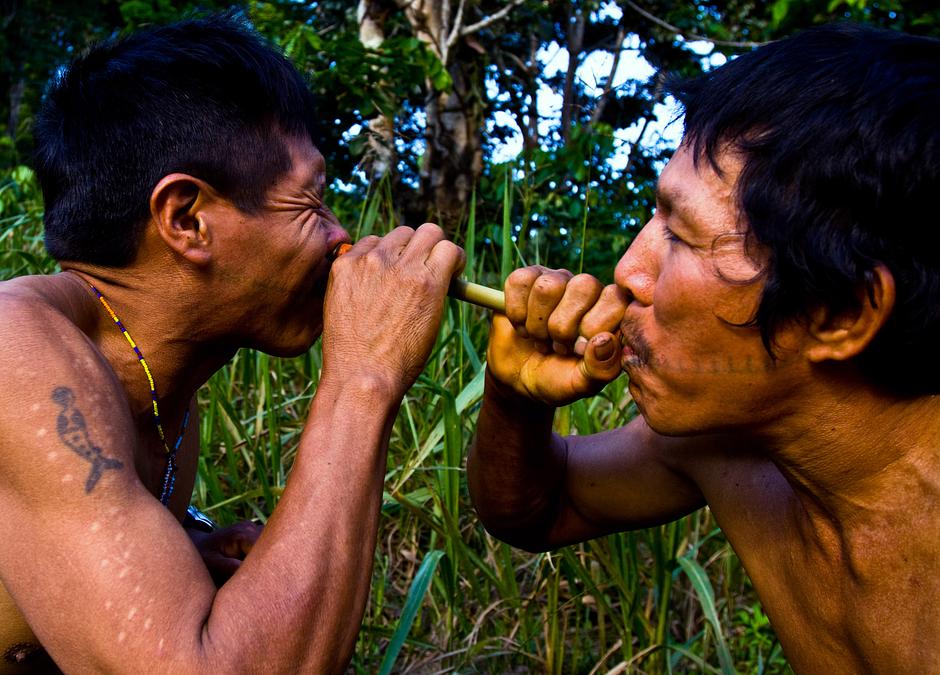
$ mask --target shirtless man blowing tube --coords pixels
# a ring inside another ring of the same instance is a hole
[[[591,277],[537,268],[518,269],[506,282],[507,317],[493,317],[484,400],[467,466],[471,497],[489,532],[526,550],[546,550],[615,532],[669,522],[707,504],[748,572],[792,666],[802,673],[940,673],[940,355],[940,225],[936,201],[940,195],[940,41],[846,25],[819,28],[757,49],[674,91],[686,111],[684,141],[658,180],[657,211],[616,266],[614,285],[604,288]],[[554,408],[599,391],[623,370],[642,417],[622,428],[591,436],[561,438],[551,430]]]
[[[336,672],[344,669],[352,653],[368,593],[389,435],[401,398],[420,372],[435,339],[449,282],[463,264],[463,255],[434,225],[397,229],[384,238],[367,237],[331,266],[329,253],[348,237],[324,203],[325,160],[314,146],[316,109],[301,77],[287,60],[234,18],[221,16],[150,30],[95,47],[53,82],[36,127],[38,172],[46,200],[46,243],[65,271],[53,276],[19,278],[0,284],[0,625],[0,648],[38,642],[65,672]],[[288,484],[264,531],[235,531],[202,552],[206,560],[223,558],[236,572],[219,588],[181,525],[194,485],[199,447],[195,391],[242,346],[290,356],[306,351],[323,332],[323,368]],[[190,417],[172,466],[166,461],[189,410]],[[145,359],[148,373],[111,315],[112,310]],[[152,388],[167,446],[156,433]]]

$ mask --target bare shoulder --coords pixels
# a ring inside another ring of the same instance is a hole
[[[707,504],[714,510],[731,511],[737,506],[750,503],[768,505],[769,501],[787,497],[789,486],[777,468],[756,443],[734,435],[703,435],[680,437],[668,437],[657,433],[639,416],[626,426],[596,435],[570,439],[568,467],[575,468],[580,483],[586,486],[582,498],[586,503],[597,499],[596,512],[609,515],[616,508],[615,523],[635,527],[656,524],[676,518]]]
[[[794,490],[778,467],[771,459],[768,449],[755,440],[739,434],[716,434],[678,438],[661,438],[654,442],[658,459],[676,473],[693,483],[739,555],[750,560],[749,550],[767,546],[766,535],[768,531],[784,532],[789,530],[799,509]]]
[[[79,462],[69,474],[78,480],[80,472],[86,488],[96,485],[108,471],[132,464],[133,432],[126,401],[111,367],[78,324],[82,303],[71,301],[69,291],[37,279],[27,279],[0,284],[0,466],[8,489],[19,477],[37,479],[29,465],[39,454],[51,459],[61,452]],[[121,440],[113,453],[104,452],[105,440],[93,438],[95,433]]]
[[[31,362],[40,368],[45,354],[33,354],[32,349],[72,350],[97,352],[86,334],[87,326],[93,325],[88,293],[66,274],[48,276],[28,276],[0,282],[0,358],[20,359],[23,366]],[[104,366],[105,362],[99,358],[99,365]]]

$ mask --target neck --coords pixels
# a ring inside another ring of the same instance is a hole
[[[89,332],[89,337],[96,342],[126,390],[133,413],[145,419],[151,416],[151,393],[146,375],[129,343],[90,289],[91,285],[99,290],[133,339],[145,358],[155,383],[163,415],[172,420],[179,419],[198,388],[234,355],[235,348],[223,345],[210,331],[205,319],[209,312],[169,278],[160,281],[167,288],[162,292],[155,292],[153,279],[131,268],[117,270],[81,265],[63,265],[68,274],[84,287],[90,301],[98,305],[95,325]]]
[[[940,484],[940,397],[929,396],[907,399],[894,397],[856,380],[849,387],[843,382],[816,381],[813,392],[807,394],[798,411],[789,417],[786,428],[778,428],[761,439],[770,449],[771,457],[808,509],[844,528],[870,523],[873,516],[881,520],[888,512],[902,517],[932,501]]]

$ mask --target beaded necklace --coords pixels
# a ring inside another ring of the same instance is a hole
[[[164,446],[168,458],[164,472],[160,497],[160,502],[166,507],[173,492],[178,467],[176,459],[189,419],[189,409],[186,410],[178,436],[171,450],[168,444],[160,419],[158,405],[158,397],[155,383],[153,377],[142,353],[101,292],[93,285],[89,283],[90,287],[131,346],[145,372],[149,384],[152,401],[153,417],[159,437]]]

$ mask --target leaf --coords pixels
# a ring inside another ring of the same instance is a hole
[[[403,610],[380,667],[379,675],[389,675],[399,652],[411,628],[421,604],[433,578],[437,565],[444,553],[439,550],[432,550],[426,555],[417,572],[409,590]]]
[[[431,81],[436,91],[444,91],[449,90],[452,86],[453,82],[451,77],[447,70],[443,68],[432,71]]]
[[[698,562],[687,557],[681,557],[677,561],[689,578],[698,597],[706,619],[713,629],[722,675],[736,675],[731,655],[724,637],[721,624],[718,618],[712,587],[705,571]]]
[[[776,0],[772,6],[771,10],[772,16],[772,24],[774,27],[778,27],[786,16],[789,9],[790,0]]]

